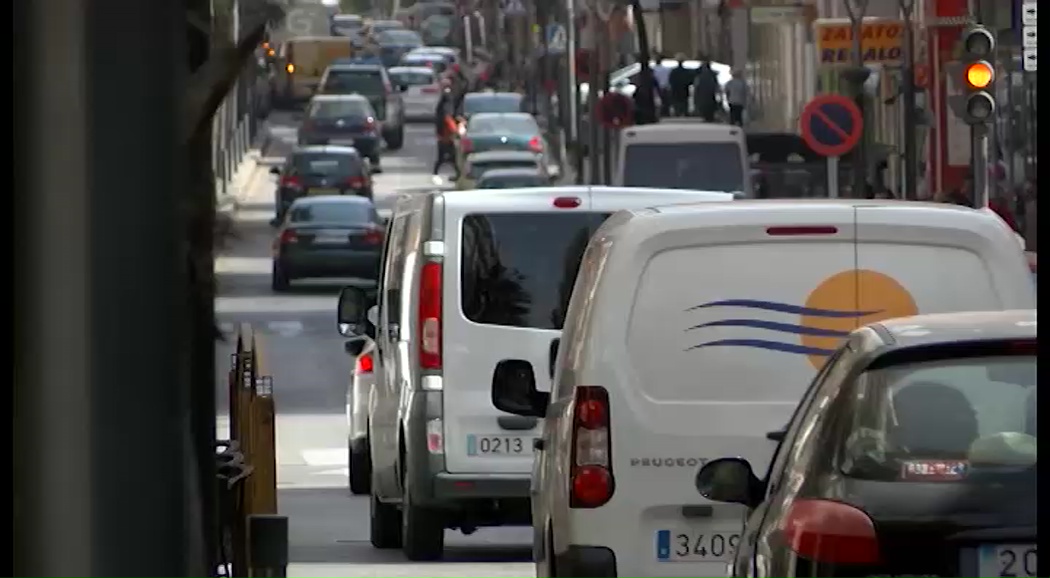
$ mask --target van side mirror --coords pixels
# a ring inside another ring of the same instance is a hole
[[[761,501],[762,497],[764,484],[754,475],[752,467],[747,460],[737,457],[715,459],[705,464],[698,472],[695,479],[695,485],[699,493],[704,497],[713,501],[742,504],[752,508]]]
[[[340,334],[346,337],[365,336],[368,324],[367,313],[372,304],[364,291],[356,287],[345,287],[340,291],[337,308],[337,328]]]
[[[553,380],[555,372],[557,356],[560,344],[560,338],[556,338],[551,341],[549,352],[549,368],[550,378]]]
[[[536,389],[535,375],[531,363],[527,361],[518,359],[507,359],[499,362],[494,371],[492,382],[492,403],[498,409],[505,412],[526,417],[544,417],[550,401],[550,394],[546,392],[541,392]]]
[[[367,344],[367,339],[363,336],[353,336],[344,343],[344,349],[346,353],[355,358],[362,353]]]

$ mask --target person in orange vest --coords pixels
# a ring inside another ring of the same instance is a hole
[[[447,163],[452,164],[455,172],[453,179],[458,181],[459,175],[459,168],[456,160],[454,139],[458,131],[458,126],[451,113],[451,88],[446,86],[441,95],[435,111],[435,127],[437,139],[437,156],[433,169],[433,175],[437,176],[442,166]]]

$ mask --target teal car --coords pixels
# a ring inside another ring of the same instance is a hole
[[[477,113],[469,119],[459,141],[458,152],[461,167],[468,154],[473,154],[500,151],[514,151],[529,152],[542,157],[543,166],[549,166],[549,147],[539,126],[531,114],[519,112],[513,113]]]

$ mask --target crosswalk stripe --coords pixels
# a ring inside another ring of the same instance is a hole
[[[307,449],[300,452],[304,462],[309,466],[320,467],[329,467],[348,466],[348,452],[346,448],[326,448],[322,449]]]

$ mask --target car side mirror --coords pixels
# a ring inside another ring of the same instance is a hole
[[[366,315],[366,319],[372,327],[377,327],[379,318],[378,311],[378,305],[373,305],[367,310]]]
[[[409,88],[408,85],[399,85],[398,88],[399,92],[407,92],[408,88]]]
[[[367,322],[367,312],[371,305],[369,298],[362,289],[355,287],[345,287],[340,291],[337,308],[337,327],[340,335],[347,337],[366,336]]]
[[[344,349],[348,355],[355,357],[359,356],[363,351],[367,344],[367,339],[363,336],[353,336],[344,343]]]
[[[560,344],[560,338],[556,338],[551,341],[549,352],[549,370],[550,378],[553,380],[555,372],[557,356]]]
[[[717,502],[736,503],[752,507],[761,499],[761,491],[762,483],[754,474],[750,464],[747,460],[737,457],[715,459],[705,464],[698,472],[695,479],[695,485],[698,491],[703,497]]]
[[[280,176],[281,172],[280,168],[276,167],[270,167],[269,174],[276,176]]]
[[[492,401],[494,406],[501,411],[525,417],[544,417],[550,400],[550,394],[546,392],[541,392],[536,389],[535,375],[531,363],[527,361],[518,359],[504,359],[497,364],[492,379]]]

